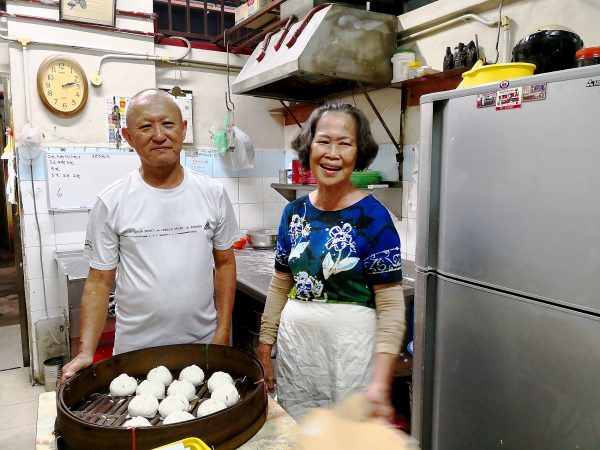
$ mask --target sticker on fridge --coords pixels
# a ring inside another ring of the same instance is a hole
[[[496,94],[496,110],[502,110],[509,109],[520,108],[522,103],[522,93],[523,95],[522,87],[517,87],[498,91]]]
[[[545,100],[546,98],[546,83],[541,84],[537,84],[529,85],[523,87],[523,94],[522,101],[527,102]]]
[[[477,108],[482,108],[491,107],[495,105],[496,103],[496,93],[497,92],[494,91],[490,92],[477,94],[476,105],[477,103]]]

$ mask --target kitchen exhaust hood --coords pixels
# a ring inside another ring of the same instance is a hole
[[[233,93],[292,101],[316,102],[332,95],[350,91],[360,82],[364,87],[384,87],[392,80],[392,66],[390,61],[396,45],[397,16],[372,12],[333,4],[322,4],[311,10],[303,20],[295,23],[291,20],[285,28],[274,34],[268,34],[263,42],[257,46],[232,85]]]

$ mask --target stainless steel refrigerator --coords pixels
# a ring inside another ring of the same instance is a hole
[[[600,449],[600,66],[591,66],[463,90],[427,95],[421,99],[421,128],[416,256],[415,349],[413,376],[413,432],[421,441],[423,449],[459,450],[514,449]]]

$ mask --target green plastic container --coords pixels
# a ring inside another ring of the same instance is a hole
[[[368,170],[364,171],[355,171],[351,174],[350,179],[352,184],[359,188],[367,188],[369,185],[380,184],[382,179],[381,173],[377,171]]]

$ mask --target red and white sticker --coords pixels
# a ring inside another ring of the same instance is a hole
[[[522,96],[523,94],[522,87],[515,87],[517,88],[512,88],[501,90],[496,93],[496,110],[502,110],[509,109],[520,108],[522,104]]]
[[[527,102],[545,100],[546,98],[546,83],[541,84],[536,84],[528,85],[523,87],[523,94],[522,101]]]

